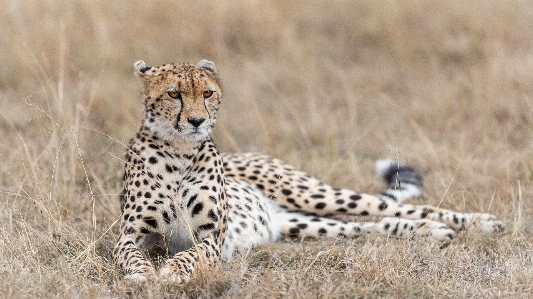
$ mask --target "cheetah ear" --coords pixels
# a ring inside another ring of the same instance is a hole
[[[147,71],[151,70],[153,67],[149,65],[145,62],[142,60],[138,60],[140,61],[135,62],[133,66],[134,66],[134,72],[137,76],[141,76],[145,75]]]
[[[217,72],[215,65],[213,62],[206,60],[201,60],[198,64],[199,67],[204,70],[212,74],[216,74]]]

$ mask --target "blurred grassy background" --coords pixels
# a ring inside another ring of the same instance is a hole
[[[533,177],[533,5],[528,1],[364,1],[197,1],[78,1],[0,1],[0,128],[1,146],[0,199],[0,290],[9,297],[159,297],[178,292],[182,296],[287,296],[376,297],[465,296],[484,297],[527,296],[532,280],[531,240]],[[196,62],[204,58],[216,62],[225,92],[215,135],[216,144],[224,151],[262,151],[302,168],[333,185],[377,193],[383,186],[372,170],[376,158],[393,157],[422,169],[427,182],[424,202],[465,211],[488,211],[505,220],[510,232],[500,237],[464,236],[436,256],[435,261],[450,259],[484,261],[433,267],[433,272],[408,270],[410,277],[390,273],[407,268],[389,248],[410,252],[405,259],[427,254],[429,247],[396,240],[368,239],[323,247],[319,243],[309,250],[284,244],[266,247],[267,254],[257,254],[223,265],[217,280],[201,279],[182,290],[155,287],[128,292],[109,259],[117,227],[112,225],[120,214],[117,198],[121,182],[125,142],[138,130],[143,115],[138,85],[132,73],[132,63],[141,58],[154,66],[169,62]],[[336,256],[364,257],[364,247],[386,256],[385,260],[354,260],[340,268],[314,257],[319,251],[337,250]],[[410,286],[444,270],[454,274],[430,285]],[[350,276],[366,272],[348,285],[325,279],[324,275]],[[289,272],[295,264],[317,273]],[[324,283],[317,294],[310,285]],[[489,269],[495,280],[488,280],[485,270]],[[259,288],[264,283],[271,292]]]

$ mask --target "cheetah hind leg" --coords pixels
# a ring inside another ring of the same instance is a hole
[[[338,237],[355,238],[361,235],[374,232],[382,235],[393,236],[412,239],[425,238],[430,240],[447,244],[454,238],[456,232],[445,224],[436,221],[428,220],[416,220],[393,217],[387,217],[383,218],[378,222],[344,222],[329,218],[310,215],[306,215],[296,212],[279,211],[275,216],[277,222],[280,226],[282,236],[294,238],[317,237],[323,236],[336,238]]]

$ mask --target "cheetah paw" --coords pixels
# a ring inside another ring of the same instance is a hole
[[[143,273],[136,273],[127,275],[124,277],[124,281],[134,283],[141,283],[145,282],[149,280],[150,276]]]
[[[428,220],[415,220],[415,237],[423,237],[428,238],[433,241],[444,243],[449,243],[455,236],[455,231],[446,225],[440,222]]]
[[[425,238],[435,242],[448,243],[455,237],[455,231],[447,226],[446,224],[440,222],[428,220],[415,220],[398,218],[388,217],[384,217],[379,226],[384,231],[382,232],[401,237],[405,237],[417,239],[420,238]]]
[[[190,281],[190,276],[176,268],[169,266],[165,266],[160,270],[159,277],[162,281],[169,283],[178,284],[184,284]]]
[[[469,232],[499,233],[505,232],[505,224],[501,221],[497,220],[496,216],[490,214],[484,213],[465,213],[465,219],[464,228]]]

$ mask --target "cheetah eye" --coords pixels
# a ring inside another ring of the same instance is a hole
[[[203,92],[203,95],[205,99],[209,98],[213,95],[213,91],[211,90],[207,90]]]
[[[168,94],[170,97],[174,99],[181,98],[181,96],[180,92],[176,91],[169,91]]]

